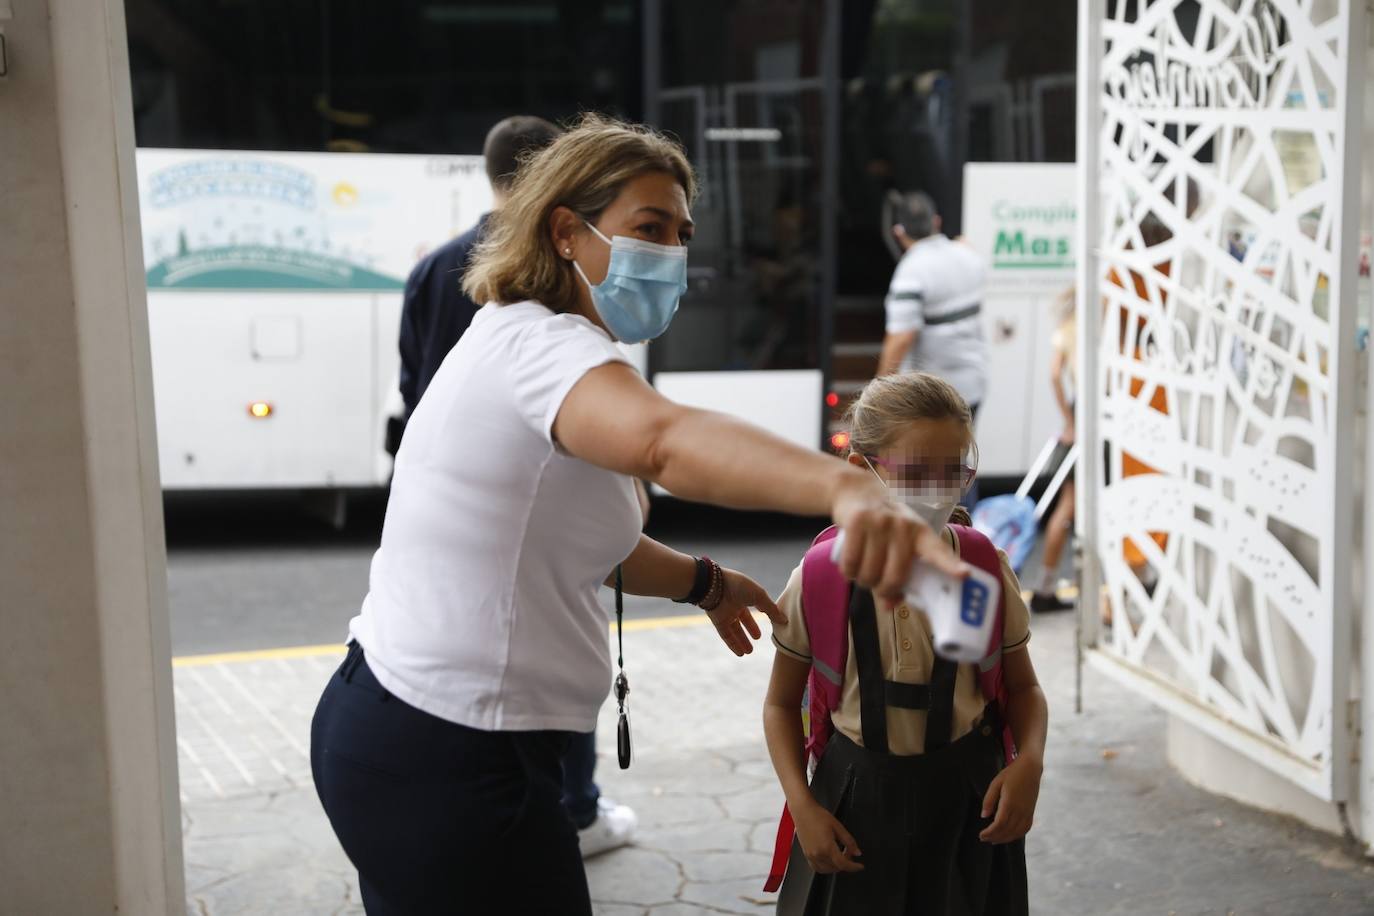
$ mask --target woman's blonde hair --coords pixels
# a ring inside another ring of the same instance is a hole
[[[559,256],[550,237],[549,216],[561,205],[593,224],[629,181],[647,173],[668,173],[682,186],[690,205],[696,194],[696,177],[680,145],[650,128],[587,113],[562,136],[521,163],[506,203],[490,217],[483,241],[477,246],[463,281],[463,290],[474,302],[507,304],[533,299],[558,312],[570,309],[576,301],[576,284],[581,282],[569,262]]]
[[[846,410],[844,424],[848,434],[848,449],[852,454],[867,455],[876,454],[900,436],[907,424],[920,420],[953,420],[964,424],[968,431],[970,444],[976,454],[971,410],[956,389],[941,377],[921,372],[907,372],[878,377],[869,382]],[[971,523],[967,512],[960,506],[951,517],[952,522],[966,525]]]

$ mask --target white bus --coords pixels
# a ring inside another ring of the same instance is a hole
[[[471,225],[491,204],[482,158],[346,153],[274,153],[140,149],[137,158],[162,480],[167,489],[322,488],[341,490],[385,485],[390,474],[390,457],[383,448],[386,419],[398,413],[398,327],[404,281],[419,256]]]
[[[654,123],[680,136],[702,177],[687,296],[674,326],[640,360],[651,382],[674,399],[736,413],[809,447],[826,448],[848,396],[873,373],[882,332],[882,300],[894,263],[885,241],[884,199],[892,188],[932,192],[952,234],[961,230],[966,162],[1071,159],[1074,2],[1054,0],[1028,8],[908,0],[607,0],[595,3],[416,0],[394,3],[149,0],[128,10],[159,428],[165,486],[204,489],[279,487],[334,490],[383,485],[390,474],[381,431],[395,398],[397,317],[402,283],[417,256],[470,225],[488,203],[478,152],[487,127],[513,112],[563,119],[589,108]],[[1020,394],[1045,382],[1027,377],[1034,359],[993,360],[993,365],[1022,367],[1000,387]],[[1018,473],[1029,461],[1024,448],[997,447],[1002,473]],[[1029,441],[1023,423],[1005,435],[1008,443]]]

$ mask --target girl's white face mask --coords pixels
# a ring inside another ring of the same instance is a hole
[[[891,464],[875,456],[863,455],[865,463],[879,479],[884,479],[874,465],[875,461],[888,471],[888,478],[884,482],[892,499],[907,506],[933,529],[939,531],[946,525],[963,495],[965,488],[972,479],[976,460],[975,454],[970,448],[970,453],[957,463],[918,460],[912,464]]]
[[[934,530],[939,532],[947,524],[962,495],[962,489],[937,486],[927,486],[915,487],[903,486],[889,486],[890,495],[895,500],[908,506]]]

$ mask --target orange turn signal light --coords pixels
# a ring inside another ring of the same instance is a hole
[[[275,410],[270,402],[256,401],[249,405],[248,410],[250,416],[256,419],[264,419],[270,417]]]

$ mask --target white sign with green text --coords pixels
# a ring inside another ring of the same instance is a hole
[[[971,163],[966,166],[963,222],[965,239],[982,254],[990,270],[990,280],[995,286],[1006,280],[1016,283],[1032,282],[1059,285],[1072,282],[1075,259],[1074,232],[1076,210],[1075,167],[1070,163]]]
[[[1074,164],[1020,163],[970,163],[964,168],[963,239],[981,254],[989,274],[983,302],[984,330],[990,346],[988,393],[979,411],[978,430],[983,476],[1017,477],[1024,473],[1048,436],[1058,434],[1062,424],[1049,385],[1050,340],[1064,317],[1065,295],[1074,283],[1075,171]]]

